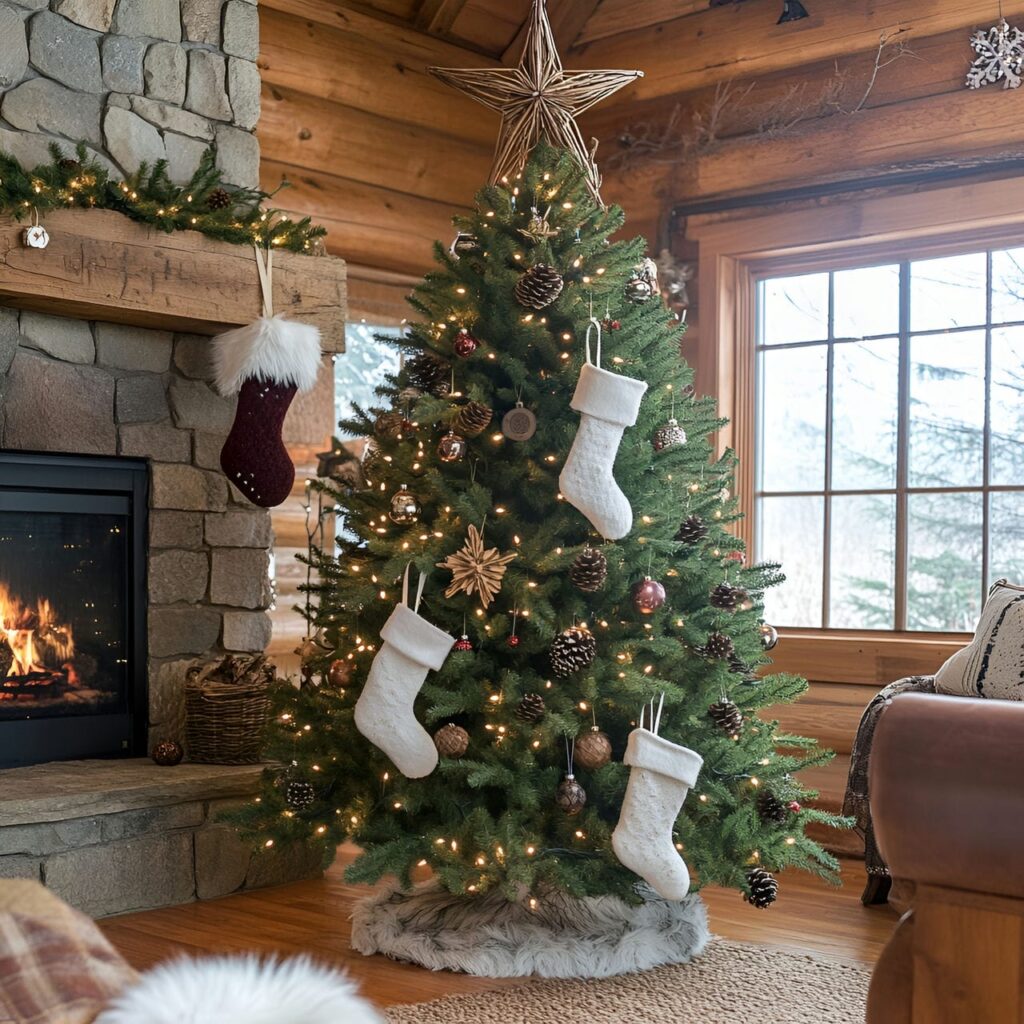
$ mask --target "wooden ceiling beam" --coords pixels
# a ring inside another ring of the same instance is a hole
[[[497,130],[497,118],[482,116],[479,105],[461,96],[428,74],[429,66],[494,67],[497,62],[415,30],[391,25],[331,4],[331,12],[317,0],[265,0],[261,6],[261,46],[260,65],[264,82],[312,95],[405,124],[432,129],[451,136],[491,147]],[[322,15],[318,22],[300,15],[314,8]]]
[[[586,20],[573,44],[581,44],[677,19],[688,15],[706,11],[709,7],[708,0],[644,0],[643,4],[632,0],[601,0],[600,4],[595,4],[591,16]]]
[[[439,35],[446,35],[450,33],[456,20],[466,4],[467,0],[422,0],[416,15],[414,23],[417,28],[428,33]]]
[[[573,45],[590,18],[599,7],[601,0],[573,0],[569,2],[564,1],[556,7],[549,10],[549,19],[556,42],[561,53],[565,53]],[[512,65],[518,62],[524,45],[527,21],[526,19],[503,53],[501,59],[503,64]]]
[[[646,76],[610,102],[619,105],[679,93],[739,78],[748,78],[876,47],[882,34],[900,33],[911,46],[914,39],[955,30],[964,31],[964,58],[971,57],[967,35],[974,26],[994,20],[989,14],[981,18],[977,0],[920,0],[912,5],[903,0],[877,0],[869,5],[843,0],[808,0],[810,18],[776,26],[778,11],[772,3],[750,3],[704,10],[664,23],[594,41],[577,47],[572,55],[574,65],[596,68],[640,65]],[[1004,13],[1008,19],[1024,14],[1024,0],[1004,0]]]

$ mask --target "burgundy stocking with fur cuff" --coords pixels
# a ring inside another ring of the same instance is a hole
[[[287,320],[280,316],[263,316],[253,324],[223,334],[214,339],[215,385],[223,395],[238,394],[238,403],[232,428],[221,452],[221,466],[228,479],[253,503],[268,508],[281,504],[289,496],[294,480],[295,470],[282,439],[282,426],[289,407],[297,391],[308,391],[315,385],[321,357],[319,330],[315,327]]]

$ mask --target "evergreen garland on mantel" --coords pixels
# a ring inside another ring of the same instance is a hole
[[[111,176],[107,169],[89,156],[84,144],[77,145],[75,157],[66,157],[55,143],[50,148],[53,162],[27,170],[9,154],[0,152],[0,213],[12,215],[19,221],[56,209],[79,208],[113,210],[169,233],[178,230],[194,230],[216,239],[234,244],[259,245],[298,252],[312,252],[314,241],[326,234],[326,228],[312,223],[309,217],[294,222],[278,210],[262,205],[275,194],[255,189],[227,189],[215,164],[215,149],[207,149],[190,181],[182,186],[169,180],[166,160],[140,165],[138,171],[122,180]]]

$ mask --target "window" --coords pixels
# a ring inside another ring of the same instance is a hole
[[[766,617],[780,626],[951,631],[973,630],[989,583],[1002,576],[1024,583],[1024,248],[1000,250],[764,278],[756,285],[756,429],[755,546],[758,558],[783,561],[788,583],[767,595]]]
[[[375,334],[399,334],[399,328],[368,324],[364,321],[345,324],[346,351],[335,361],[335,406],[337,419],[347,419],[353,415],[355,404],[366,409],[381,404],[374,390],[383,383],[386,375],[397,373],[400,367],[400,356],[398,351],[375,340]]]

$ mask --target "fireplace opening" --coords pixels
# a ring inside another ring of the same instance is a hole
[[[146,715],[145,556],[148,473],[145,461],[4,452],[0,456],[0,766],[93,756],[128,756],[144,752]]]

